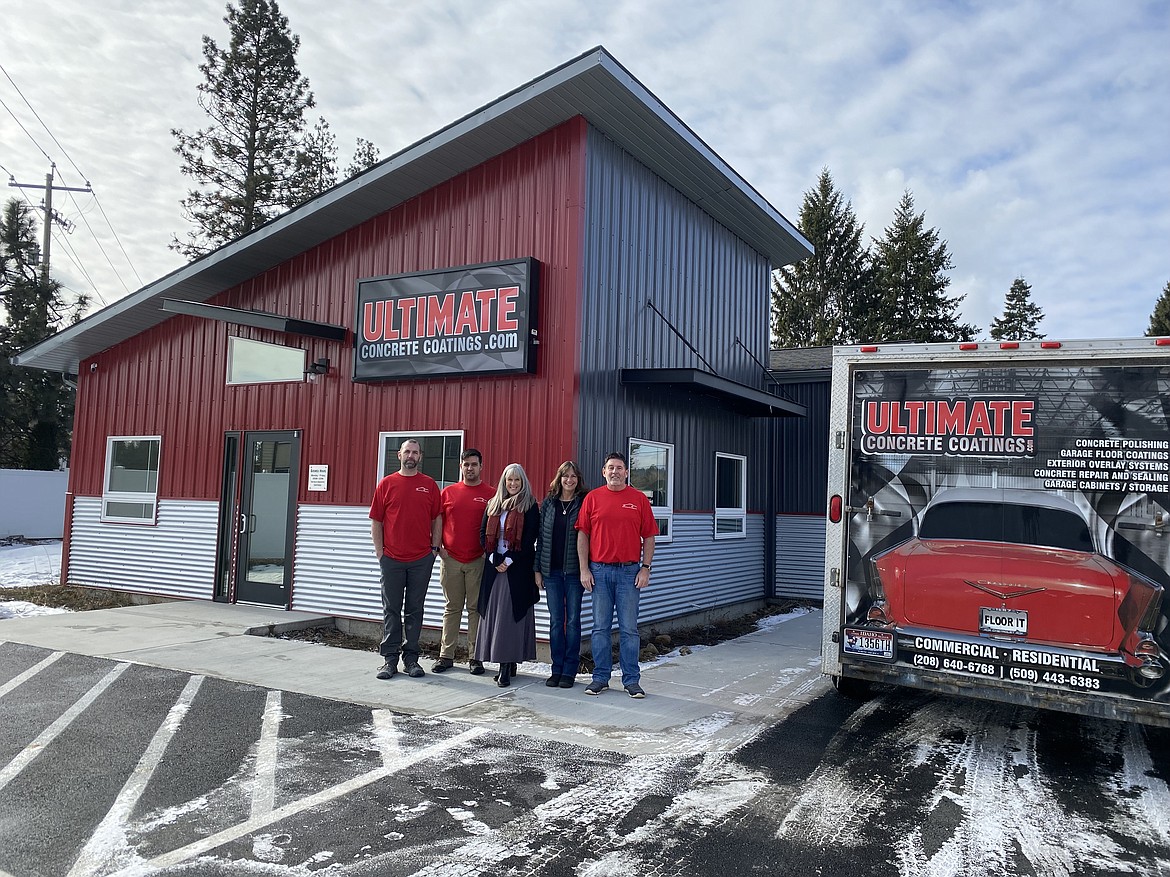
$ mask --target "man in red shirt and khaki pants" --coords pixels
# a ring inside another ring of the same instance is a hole
[[[478,676],[484,672],[483,663],[473,658],[479,621],[478,600],[484,564],[484,549],[480,542],[481,525],[489,502],[495,495],[495,488],[482,482],[482,455],[477,449],[469,448],[461,454],[461,481],[444,488],[441,497],[442,535],[440,554],[442,562],[440,580],[445,600],[440,655],[432,667],[432,672],[441,673],[453,667],[461,620],[465,609],[468,617],[467,642],[471,673]]]
[[[594,669],[592,682],[585,688],[586,694],[597,695],[607,689],[612,672],[612,625],[616,609],[619,631],[619,658],[624,688],[631,698],[644,698],[645,694],[640,685],[638,615],[639,594],[649,583],[658,525],[646,496],[626,483],[628,471],[625,456],[617,452],[607,455],[602,473],[606,483],[588,493],[582,503],[577,522],[578,537],[577,541],[582,583],[585,590],[592,593],[593,627],[591,643]]]
[[[418,661],[425,599],[441,535],[440,494],[437,482],[419,470],[422,457],[421,446],[415,438],[403,441],[397,453],[401,469],[382,479],[376,487],[370,510],[371,534],[381,573],[381,592],[383,608],[383,635],[379,650],[385,662],[376,674],[378,679],[391,679],[397,672],[400,652],[406,674],[416,678],[425,675]]]

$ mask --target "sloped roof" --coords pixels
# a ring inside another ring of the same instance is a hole
[[[807,257],[813,249],[798,230],[602,47],[597,47],[507,94],[223,247],[174,271],[14,357],[15,364],[75,373],[81,360],[155,326],[172,316],[161,309],[162,298],[204,301],[402,203],[574,117],[580,115],[779,267]]]

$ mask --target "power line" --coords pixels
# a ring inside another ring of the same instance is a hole
[[[132,272],[141,286],[142,280],[111,222],[97,194],[93,192],[88,179],[18,86],[1,63],[0,70],[4,75],[36,119],[79,176],[85,181],[85,189],[65,188],[79,215],[114,274],[127,293],[130,289],[113,263],[101,241],[88,222],[85,213],[73,195],[72,191],[87,191],[92,197]],[[4,103],[5,108],[33,143],[52,164],[52,159],[39,144],[8,106]],[[95,295],[105,304],[104,299],[94,284]],[[82,268],[83,273],[89,281],[93,283],[87,272]],[[66,179],[62,173],[62,180]]]

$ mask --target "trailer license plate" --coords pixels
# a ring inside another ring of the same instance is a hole
[[[1020,610],[1004,609],[981,607],[980,612],[980,632],[1021,636],[1027,635],[1027,612]]]
[[[890,660],[894,659],[894,636],[892,632],[863,629],[854,629],[846,628],[843,632],[843,651],[848,654]]]

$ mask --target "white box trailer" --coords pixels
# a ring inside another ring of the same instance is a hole
[[[843,691],[879,682],[1170,726],[1170,533],[1170,337],[1117,340],[998,342],[845,346],[833,349],[822,668]]]

